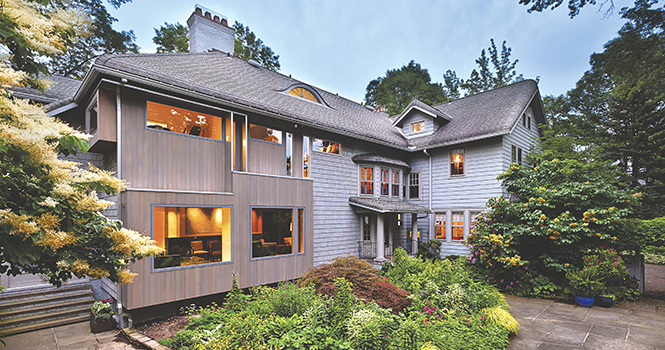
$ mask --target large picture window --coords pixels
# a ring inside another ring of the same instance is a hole
[[[171,106],[150,101],[146,102],[147,113],[146,126],[151,129],[167,131],[194,136],[209,138],[218,140],[222,140],[223,128],[222,118],[185,109]]]
[[[282,144],[282,139],[283,135],[282,131],[254,124],[250,124],[249,131],[249,135],[252,139],[264,141],[278,144]]]
[[[154,265],[155,269],[199,264],[222,261],[231,261],[231,207],[177,207],[155,206],[153,210],[153,238],[158,246],[166,250],[163,254],[154,258]]]
[[[326,153],[341,154],[341,144],[329,141],[328,141],[315,138],[313,140],[313,148],[314,150]]]
[[[360,194],[373,194],[373,167],[364,167],[360,166]]]
[[[252,208],[252,258],[293,254],[293,230],[294,226],[293,213],[293,209],[267,208]]]

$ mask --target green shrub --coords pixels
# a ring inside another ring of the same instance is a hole
[[[353,349],[358,350],[364,350],[385,349],[388,343],[387,332],[390,323],[392,323],[392,319],[384,317],[373,310],[369,309],[359,309],[354,311],[347,323],[347,331],[349,342]]]
[[[425,242],[418,242],[418,250],[416,256],[424,260],[426,259],[435,260],[441,260],[440,253],[440,249],[442,242],[438,240],[429,240]]]
[[[242,311],[247,305],[251,299],[251,295],[245,295],[239,287],[237,276],[234,271],[232,275],[232,282],[233,280],[232,289],[227,293],[224,305],[227,307],[235,311]]]
[[[286,282],[281,284],[268,297],[258,303],[267,305],[266,310],[270,310],[270,312],[283,317],[290,317],[294,315],[301,315],[305,313],[305,311],[315,304],[315,302],[318,297],[312,285],[308,286],[302,288],[295,284],[290,282]]]
[[[665,265],[665,247],[648,246],[643,250],[645,263],[650,264],[661,265]]]
[[[331,315],[333,327],[341,329],[351,315],[354,306],[356,302],[356,298],[353,294],[351,289],[352,285],[350,282],[343,278],[337,278],[334,282],[335,291],[332,298],[332,304]]]
[[[569,280],[570,292],[574,293],[576,296],[591,297],[603,295],[606,291],[605,280],[610,276],[597,266],[589,266],[580,270],[570,271],[566,274],[566,278]]]

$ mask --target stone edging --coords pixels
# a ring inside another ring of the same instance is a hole
[[[153,339],[146,336],[135,331],[132,327],[121,329],[121,331],[131,342],[135,342],[148,349],[155,350],[170,350],[169,348],[162,345]]]

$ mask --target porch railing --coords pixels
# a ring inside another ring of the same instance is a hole
[[[372,259],[377,257],[377,246],[376,242],[372,241],[358,241],[359,247],[359,258],[372,258]]]

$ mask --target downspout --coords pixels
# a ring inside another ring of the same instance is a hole
[[[121,121],[122,117],[121,108],[121,95],[120,86],[116,86],[116,165],[116,176],[120,181],[122,178],[121,174],[122,166],[122,134],[121,129],[122,125]],[[123,309],[123,287],[120,285],[117,286],[117,299],[118,321],[120,328],[132,327],[131,317],[125,313]],[[121,199],[122,193],[118,191],[117,198],[117,202],[119,219],[124,219],[123,217],[122,200]],[[122,79],[121,84],[125,84],[127,79]],[[125,323],[125,317],[129,320]]]
[[[429,188],[428,201],[428,208],[431,213],[432,209],[432,159],[431,155],[427,152],[427,149],[423,149],[424,154],[428,157],[429,161],[428,188]],[[429,238],[431,239],[433,230],[432,220],[429,220],[428,225]]]

